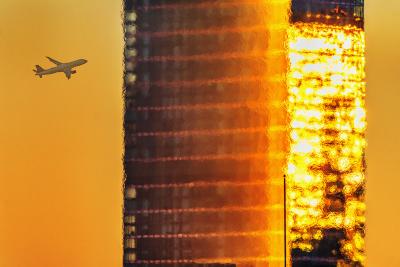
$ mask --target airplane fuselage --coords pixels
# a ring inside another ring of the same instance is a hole
[[[65,73],[68,79],[70,78],[71,74],[76,73],[76,71],[72,69],[83,64],[87,63],[87,60],[83,59],[80,59],[66,63],[56,62],[60,64],[58,64],[54,67],[47,69],[42,69],[38,71],[36,71],[36,75],[42,77],[40,76],[52,74],[59,72],[61,72]]]
[[[64,72],[67,70],[72,70],[72,68],[85,64],[87,61],[83,59],[79,59],[74,61],[66,63],[63,63],[52,68],[47,69],[37,73],[39,75],[44,75],[51,74],[59,72]]]

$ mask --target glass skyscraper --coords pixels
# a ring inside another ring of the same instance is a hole
[[[364,235],[365,109],[363,1],[277,0],[124,0],[125,56],[125,120],[124,255],[124,266],[263,267],[284,266],[285,254],[288,266],[364,266]],[[284,174],[287,182],[284,195]]]
[[[366,123],[365,100],[365,44],[363,26],[363,1],[357,0],[328,1],[324,0],[292,0],[291,26],[288,30],[288,53],[290,61],[290,68],[288,74],[288,110],[290,118],[290,150],[288,160],[288,228],[293,266],[363,266],[365,259],[364,243],[365,233],[365,205],[364,201],[365,173],[365,133]]]
[[[204,266],[199,264],[233,264],[228,266],[282,266],[284,249],[283,228],[283,177],[286,158],[286,111],[283,102],[286,97],[286,82],[283,74],[287,68],[287,59],[284,49],[288,19],[286,3],[259,1],[156,1],[125,1],[125,28],[126,38],[125,61],[125,218],[124,266]]]

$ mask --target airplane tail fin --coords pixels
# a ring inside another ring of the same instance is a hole
[[[36,69],[33,70],[36,74],[37,75],[41,78],[42,78],[42,75],[38,74],[40,72],[44,70],[40,65],[35,65]]]
[[[34,70],[33,71],[37,73],[38,72],[40,72],[44,70],[40,65],[35,65],[36,69]]]

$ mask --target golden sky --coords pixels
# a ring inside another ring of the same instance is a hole
[[[367,158],[368,167],[367,172],[367,259],[368,267],[395,267],[400,266],[400,255],[398,247],[400,238],[399,228],[400,224],[400,174],[397,170],[400,165],[400,126],[399,122],[400,114],[400,88],[399,84],[400,76],[400,37],[399,33],[400,21],[400,2],[395,0],[380,1],[376,0],[366,0],[367,83],[367,114],[368,126],[367,137],[368,141]]]
[[[121,3],[116,0],[57,0],[0,0],[0,267],[45,267],[49,266],[84,267],[107,267],[121,266],[122,260],[122,185],[122,51]],[[400,163],[399,119],[400,39],[398,32],[400,25],[400,2],[395,0],[367,0],[366,7],[368,98],[368,182],[367,193],[368,217],[367,233],[368,267],[400,267],[400,255],[397,248],[400,237],[399,226],[400,216],[399,199],[400,177],[396,170]],[[78,73],[68,81],[62,73],[40,78],[33,76],[32,68],[36,63],[46,68],[52,65],[44,56],[50,56],[63,62],[85,57],[90,62],[76,69]]]
[[[121,266],[122,210],[122,109],[122,48],[121,3],[114,0],[91,1],[71,0],[0,0],[0,7],[0,267],[45,267],[49,266],[88,267],[100,267]],[[44,56],[50,56],[61,61],[67,61],[83,58],[88,59],[88,63],[80,67],[69,81],[61,73],[41,78],[35,77],[32,69],[36,63],[46,68],[52,65]]]

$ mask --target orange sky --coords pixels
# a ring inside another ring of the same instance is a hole
[[[0,0],[0,267],[40,267],[55,266],[78,267],[107,267],[122,266],[122,219],[122,186],[122,31],[120,19],[121,9],[119,1],[113,0],[96,1],[60,0]],[[400,208],[396,205],[398,201],[400,181],[396,169],[400,163],[399,116],[398,100],[400,96],[399,80],[400,38],[397,31],[400,25],[400,1],[367,0],[367,24],[368,122],[368,227],[367,247],[368,251],[368,267],[400,267],[400,255],[398,251]],[[33,75],[32,68],[36,63],[45,67],[52,66],[43,56],[51,56],[61,61],[85,58],[89,60],[88,64],[78,68],[78,73],[69,81],[61,73],[39,79]]]
[[[399,103],[400,95],[399,81],[400,77],[400,37],[399,33],[400,21],[400,2],[395,0],[380,1],[376,0],[366,0],[367,74],[367,93],[368,139],[367,160],[368,164],[367,177],[367,246],[368,267],[395,267],[400,266],[400,255],[398,247],[400,238],[400,209],[399,205],[400,190],[400,174],[396,171],[400,164],[400,138],[399,134],[400,128],[399,120],[400,116],[400,107]]]
[[[0,267],[38,267],[57,266],[80,267],[100,267],[121,266],[122,210],[121,184],[122,154],[122,29],[120,20],[121,8],[119,1],[42,0],[32,1],[0,0],[0,215]],[[57,74],[39,79],[32,70],[35,63],[47,68],[52,64],[43,56],[50,56],[61,61],[67,61],[82,58],[88,59],[88,63],[78,68],[71,80],[67,80],[63,74]]]

